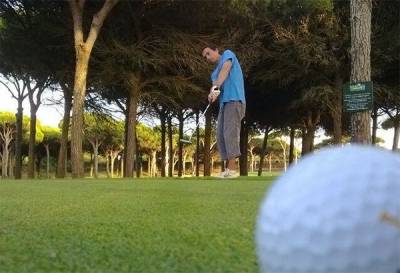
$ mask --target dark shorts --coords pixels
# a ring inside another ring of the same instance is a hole
[[[217,126],[217,143],[220,154],[222,160],[228,160],[236,158],[240,156],[240,137],[241,121],[245,115],[246,105],[239,101],[232,101],[224,104],[220,109],[218,117]]]

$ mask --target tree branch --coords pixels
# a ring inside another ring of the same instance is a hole
[[[98,36],[100,30],[107,16],[113,7],[117,4],[119,0],[105,0],[105,2],[103,6],[100,11],[96,14],[94,15],[87,40],[86,39],[86,44],[89,50],[93,47],[94,43]]]

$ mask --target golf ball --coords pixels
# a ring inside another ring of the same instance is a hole
[[[306,156],[278,179],[267,194],[261,206],[257,220],[256,235],[257,254],[261,272],[266,273],[302,272],[379,273],[400,273],[400,156],[396,153],[377,148],[357,145],[324,149],[312,155]]]

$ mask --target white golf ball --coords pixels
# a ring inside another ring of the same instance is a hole
[[[303,159],[296,165],[292,167],[276,181],[262,203],[257,222],[256,233],[257,254],[261,272],[266,273],[304,272],[349,273],[400,273],[400,155],[372,147],[353,145],[341,148],[324,149]]]

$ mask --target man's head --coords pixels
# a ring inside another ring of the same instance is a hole
[[[218,48],[214,45],[209,45],[205,47],[202,52],[202,55],[208,62],[213,63],[217,63],[219,60],[220,56]]]

